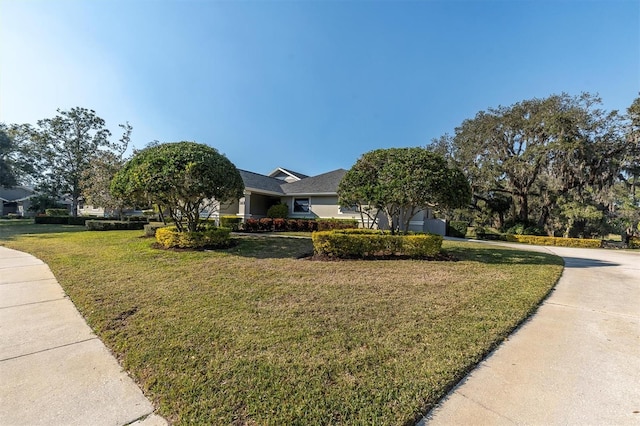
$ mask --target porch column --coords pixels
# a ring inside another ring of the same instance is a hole
[[[245,220],[251,217],[250,208],[250,200],[251,192],[249,191],[244,191],[244,197],[240,198],[239,201],[238,215],[242,217],[244,221]]]

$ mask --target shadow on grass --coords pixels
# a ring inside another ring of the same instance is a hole
[[[541,265],[563,265],[562,259],[554,255],[544,253],[529,251],[523,251],[493,246],[476,247],[472,246],[456,246],[446,248],[446,252],[455,256],[462,260],[479,262],[489,264],[518,264]]]
[[[280,259],[289,258],[296,259],[313,252],[313,247],[311,239],[303,238],[288,238],[282,237],[274,238],[270,238],[255,236],[233,236],[234,245],[227,249],[219,250],[237,256],[261,259]]]
[[[15,240],[17,236],[26,235],[37,235],[58,233],[75,232],[85,231],[86,227],[79,225],[64,225],[42,224],[34,224],[33,220],[13,219],[7,220],[0,220],[0,241]]]

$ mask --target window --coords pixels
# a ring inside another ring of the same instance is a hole
[[[344,213],[348,214],[353,213],[358,213],[360,212],[359,205],[354,205],[350,206],[340,206],[339,209],[340,213]]]
[[[294,199],[293,208],[293,212],[296,213],[308,213],[309,211],[309,198],[296,198]]]

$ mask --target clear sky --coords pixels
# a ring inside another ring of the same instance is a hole
[[[376,148],[423,146],[484,109],[563,92],[573,95],[585,91],[601,95],[605,109],[625,110],[640,91],[640,0],[574,1],[317,1],[19,0],[0,0],[0,123],[34,123],[39,119],[55,116],[57,108],[88,107],[104,118],[116,137],[117,124],[129,121],[133,128],[132,143],[139,149],[155,139],[162,142],[188,140],[211,144],[240,168],[265,174],[280,166],[313,175],[338,168],[350,168],[361,154]]]

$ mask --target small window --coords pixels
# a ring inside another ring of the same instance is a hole
[[[309,211],[309,198],[296,198],[294,199],[293,208],[293,212],[296,213],[308,213]]]
[[[340,206],[339,209],[340,213],[358,213],[360,212],[359,207],[358,205],[354,205],[350,206]]]

